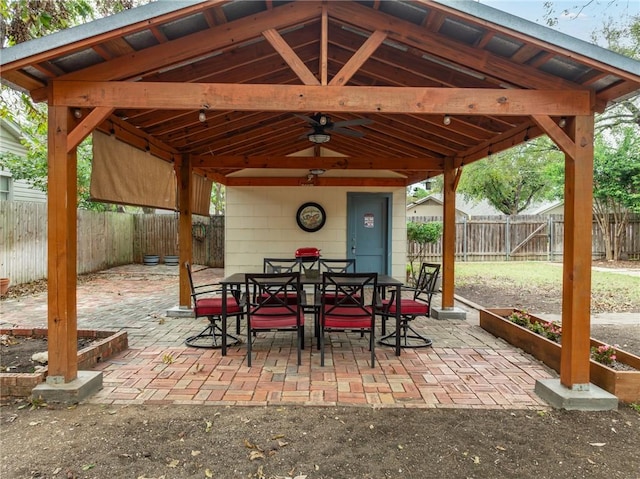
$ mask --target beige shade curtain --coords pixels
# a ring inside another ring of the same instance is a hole
[[[93,201],[131,205],[171,210],[178,210],[177,179],[173,164],[119,141],[114,137],[95,131],[93,135],[93,155],[90,194]],[[212,182],[204,177],[192,174],[192,213],[208,216],[209,212]]]

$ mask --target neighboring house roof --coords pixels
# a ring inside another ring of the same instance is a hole
[[[478,201],[468,201],[463,194],[456,194],[456,210],[460,211],[468,217],[504,215],[494,207],[485,199]],[[519,214],[536,215],[542,215],[564,203],[561,199],[554,201],[546,201],[535,204],[524,210]],[[407,205],[407,211],[419,205],[431,202],[437,203],[443,205],[443,195],[440,193],[434,193]]]
[[[456,209],[468,217],[479,216],[484,216],[501,215],[502,213],[497,210],[486,200],[482,200],[477,202],[468,200],[461,194],[456,194]],[[430,202],[434,202],[443,205],[443,195],[440,193],[433,193],[407,206],[407,210],[418,205]]]

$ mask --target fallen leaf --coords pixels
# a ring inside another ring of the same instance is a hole
[[[278,440],[278,445],[279,447],[283,447],[288,445],[288,442],[280,440]]]
[[[397,447],[399,450],[403,450],[403,446],[399,444]]]
[[[263,470],[263,465],[260,465],[256,473],[256,477],[259,479],[266,479],[266,477]]]
[[[86,464],[88,465],[83,465],[82,468],[83,471],[87,471],[94,468],[95,466],[95,464]]]
[[[587,460],[590,464],[595,465],[595,462],[592,460],[588,458],[587,459]]]
[[[263,459],[265,458],[265,456],[262,452],[258,451],[251,451],[250,456],[249,455],[250,460]]]
[[[53,475],[57,475],[62,469],[59,467],[57,468],[53,471]]]
[[[175,459],[172,459],[167,465],[167,467],[174,468],[176,468],[179,464],[180,461]]]
[[[210,421],[206,421],[206,425],[205,432],[207,433],[211,431],[212,427],[212,422]]]
[[[502,446],[498,446],[500,445],[496,446],[496,450],[497,449],[501,451],[506,451],[506,448]]]
[[[284,438],[286,436],[283,434],[277,434],[272,437],[273,440]]]
[[[474,464],[480,464],[480,460],[479,456],[474,456],[473,460]]]
[[[191,452],[191,456],[195,457],[196,456],[200,455],[201,453],[201,451],[197,450],[192,450]]]
[[[606,443],[588,443],[592,446],[597,447],[602,447],[606,445]]]
[[[213,478],[213,473],[209,468],[205,469],[205,477],[209,478]]]
[[[255,448],[255,445],[248,440],[246,439],[244,439],[244,445],[246,448],[253,449]]]
[[[43,421],[31,421],[33,422],[29,422],[30,427],[31,426],[35,426],[39,425],[43,423]]]

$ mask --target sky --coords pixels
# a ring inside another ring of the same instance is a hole
[[[555,13],[558,18],[558,24],[552,28],[585,41],[591,41],[591,32],[602,28],[603,22],[609,18],[613,18],[616,22],[622,19],[628,19],[633,16],[640,15],[640,0],[562,0],[558,1],[552,1]],[[544,1],[530,0],[476,0],[481,3],[506,12],[546,26],[545,17]]]

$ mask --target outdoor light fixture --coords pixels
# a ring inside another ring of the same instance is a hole
[[[206,115],[204,110],[200,110],[198,117],[199,121],[204,123],[205,121],[206,123]]]
[[[564,117],[562,117],[558,123],[559,127],[564,128],[566,125],[566,118]]]
[[[325,143],[331,140],[331,135],[323,132],[313,132],[308,135],[308,138],[312,143],[319,144]]]
[[[79,109],[75,109],[74,108],[73,115],[76,119],[80,119],[82,116],[82,111]]]
[[[445,115],[443,119],[443,124],[449,126],[451,122],[451,117],[449,115]]]
[[[314,168],[309,170],[310,174],[315,175],[320,175],[324,174],[326,170],[321,168]]]

